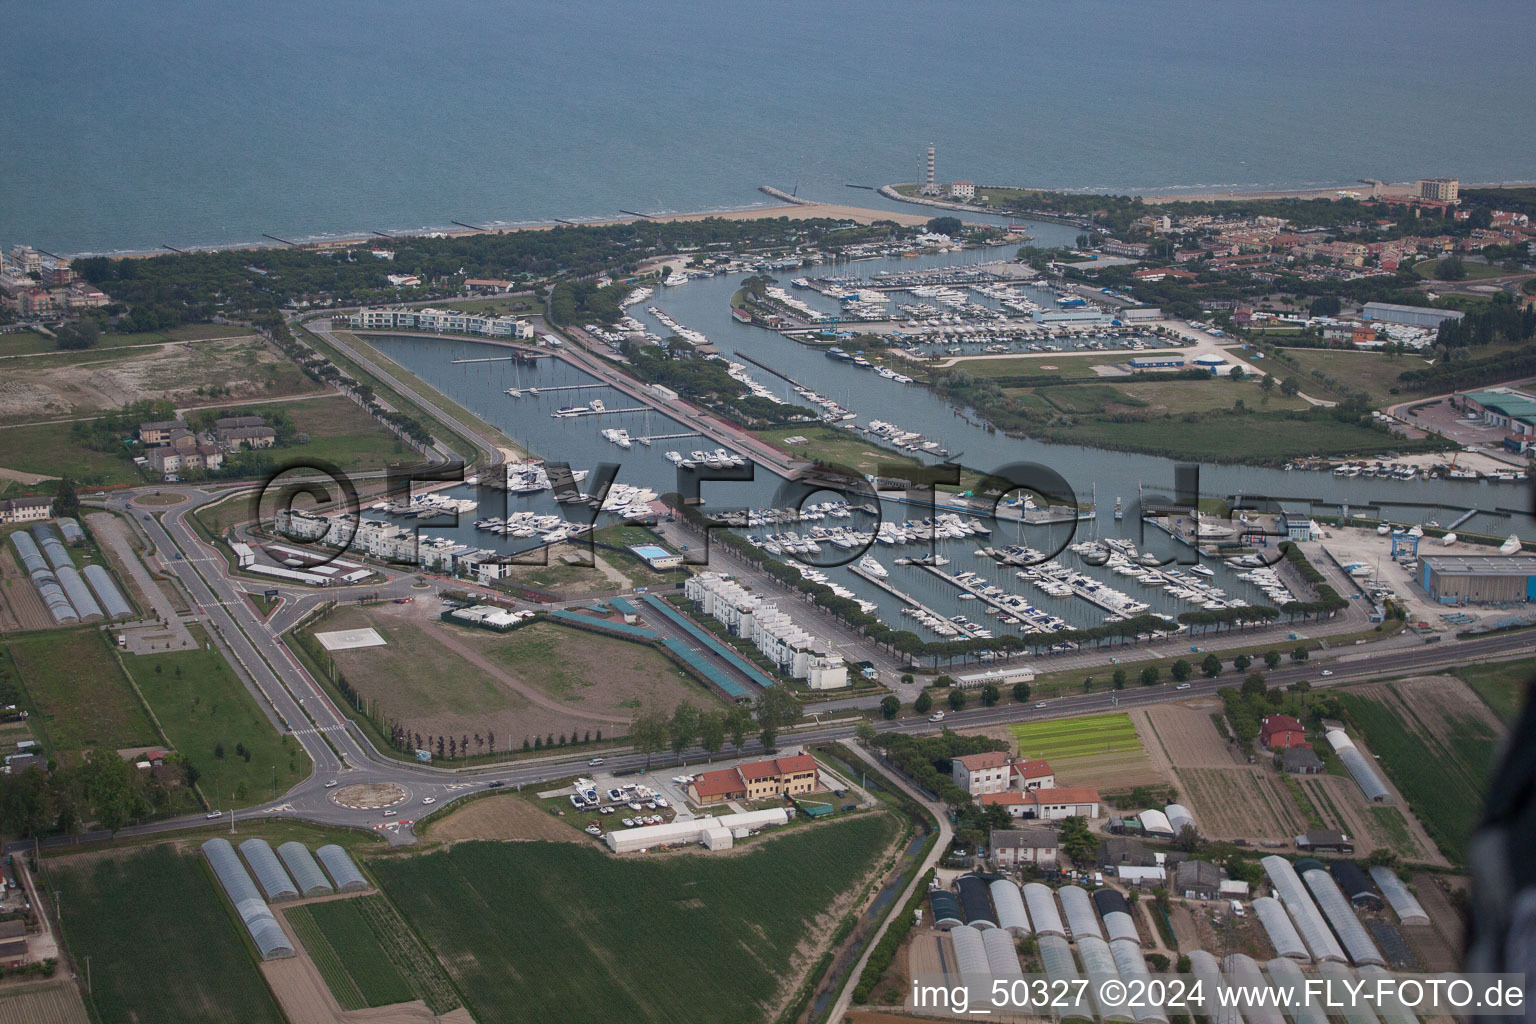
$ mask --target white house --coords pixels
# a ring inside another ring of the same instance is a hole
[[[1011,758],[1005,752],[993,751],[960,756],[952,759],[952,776],[956,785],[964,791],[973,795],[1001,793],[1009,789],[1012,771]]]

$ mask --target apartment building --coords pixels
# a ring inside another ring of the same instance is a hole
[[[687,579],[684,595],[699,605],[703,613],[722,623],[732,635],[748,640],[790,678],[805,680],[808,687],[818,690],[839,688],[849,685],[846,664],[823,643],[797,624],[788,613],[779,609],[774,603],[748,591],[734,580],[719,573],[702,573]]]
[[[534,334],[532,326],[525,320],[510,316],[497,316],[431,308],[390,307],[386,308],[365,308],[346,318],[348,325],[354,329],[377,330],[412,330],[442,333],[461,333],[532,340]]]

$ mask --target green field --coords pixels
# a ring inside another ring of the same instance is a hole
[[[125,455],[100,452],[81,447],[71,436],[68,424],[0,425],[0,464],[9,469],[48,476],[70,476],[77,484],[88,485],[142,483],[143,477]]]
[[[1530,693],[1532,682],[1536,677],[1536,659],[1531,658],[1514,661],[1473,664],[1460,667],[1454,673],[1480,696],[1500,720],[1510,725],[1514,723]]]
[[[1391,389],[1399,387],[1399,374],[1411,369],[1422,368],[1428,364],[1416,357],[1389,358],[1378,352],[1327,349],[1287,348],[1285,354],[1295,359],[1303,372],[1298,375],[1305,389],[1319,387],[1310,374],[1320,369],[1325,375],[1336,378],[1344,388],[1367,391],[1376,406],[1389,405],[1393,399]]]
[[[39,732],[51,754],[75,753],[99,746],[115,749],[158,744],[161,739],[119,667],[105,633],[90,628],[70,631],[54,631],[11,640],[11,657],[40,715],[30,723]]]
[[[1470,717],[1454,717],[1438,726],[1444,737],[1418,725],[1404,705],[1395,701],[1390,706],[1382,701],[1345,692],[1338,695],[1352,722],[1361,730],[1369,747],[1431,837],[1450,860],[1463,862],[1467,844],[1478,824],[1493,768],[1498,738],[1481,720]]]
[[[353,1010],[409,1001],[417,997],[411,986],[389,958],[359,904],[374,897],[358,898],[287,908],[285,915],[343,1009]]]
[[[209,801],[222,808],[245,806],[271,799],[275,768],[276,792],[282,793],[309,775],[310,759],[293,738],[280,735],[218,650],[198,649],[124,658],[124,664],[157,717],[171,747],[186,756],[202,775],[199,785]],[[193,636],[202,639],[201,630],[194,629]]]
[[[1112,751],[1120,752],[1141,751],[1142,745],[1134,725],[1126,713],[1106,714],[1050,721],[1015,723],[1009,726],[1018,746],[1019,756],[1031,759],[1056,760],[1087,756]]]
[[[1384,453],[1443,450],[1445,445],[1424,441],[1413,441],[1361,426],[1321,417],[1292,418],[1286,414],[1256,412],[1243,415],[1219,416],[1188,421],[1178,417],[1122,422],[1100,419],[1083,419],[1068,427],[1052,427],[1029,432],[1039,440],[1128,451],[1142,451],[1174,458],[1231,460],[1239,453],[1245,462],[1275,462],[1308,455],[1333,455],[1376,456]]]
[[[269,407],[285,411],[295,424],[296,430],[309,436],[310,442],[274,452],[274,459],[279,466],[287,459],[321,459],[334,463],[343,470],[362,471],[381,469],[393,463],[408,463],[418,458],[413,450],[404,445],[389,429],[347,397],[336,396],[277,404]]]
[[[756,436],[781,448],[796,458],[821,461],[846,467],[862,475],[876,473],[881,464],[913,467],[922,464],[916,459],[896,453],[872,441],[850,431],[826,426],[803,426],[754,432]],[[783,442],[784,437],[806,437],[809,443],[788,445]]]
[[[976,378],[1094,378],[1099,376],[1094,367],[1101,366],[1118,366],[1139,353],[1116,350],[1087,355],[1052,354],[1044,356],[1036,355],[1023,355],[1012,357],[959,358],[951,367],[935,367],[936,372],[962,371]]]
[[[1512,272],[1499,266],[1464,259],[1462,262],[1465,272],[1464,280],[1471,281],[1510,276]],[[1419,278],[1427,280],[1436,280],[1443,259],[1421,261],[1413,265],[1413,271]]]
[[[506,1022],[695,1022],[743,1024],[765,1020],[795,987],[807,960],[802,944],[822,941],[837,922],[817,919],[835,898],[852,890],[895,835],[896,819],[883,813],[802,827],[779,837],[758,840],[751,852],[723,857],[700,854],[616,857],[594,849],[566,844],[465,842],[426,856],[378,858],[369,865],[375,877],[450,972],[479,1024]]]
[[[117,855],[84,856],[50,861],[47,870],[49,884],[59,892],[64,937],[77,963],[91,957],[91,992],[84,997],[100,1024],[141,1024],[172,1021],[184,1024],[281,1024],[285,1021],[258,969],[242,927],[195,853],[179,853],[166,844]]]

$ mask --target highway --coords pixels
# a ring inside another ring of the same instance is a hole
[[[415,842],[407,823],[427,810],[421,799],[432,797],[434,811],[494,783],[516,788],[568,777],[584,768],[587,754],[559,756],[492,767],[461,769],[401,761],[379,754],[295,659],[272,626],[260,618],[244,597],[242,583],[228,578],[223,556],[205,546],[186,519],[191,510],[219,495],[187,487],[188,503],[155,512],[133,504],[133,492],[112,495],[104,503],[128,516],[155,546],[155,559],[182,584],[195,606],[197,617],[209,627],[280,730],[291,733],[314,761],[313,775],[272,801],[234,812],[236,822],[283,816],[362,829],[393,825],[382,833],[393,843]],[[1332,660],[1288,664],[1265,674],[1268,685],[1283,685],[1305,679],[1320,687],[1441,670],[1472,662],[1529,656],[1533,644],[1528,631],[1393,649],[1340,647]],[[1195,678],[1182,690],[1170,684],[1064,696],[1040,703],[1004,703],[947,714],[941,725],[916,717],[874,723],[876,730],[920,734],[944,728],[965,729],[1137,707],[1207,695],[1237,680],[1231,672],[1215,679]],[[370,782],[397,783],[406,793],[390,819],[379,811],[343,807],[331,798],[343,786]],[[781,742],[800,745],[844,740],[854,736],[856,721],[850,718],[821,725],[818,721],[781,734]],[[144,835],[210,825],[204,815],[199,814],[129,826],[119,834]],[[606,770],[638,769],[647,763],[643,754],[604,752]],[[409,592],[410,577],[399,577],[380,590]],[[696,747],[684,755],[691,761],[704,760],[705,752]],[[761,753],[760,744],[753,738],[740,753]],[[812,709],[818,717],[838,712]],[[305,595],[311,603],[323,595]]]

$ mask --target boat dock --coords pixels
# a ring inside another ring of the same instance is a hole
[[[590,384],[556,385],[541,387],[513,388],[507,389],[506,393],[515,398],[523,397],[524,393],[536,396],[547,393],[592,389],[606,388],[611,385],[600,383],[592,383]]]
[[[787,382],[797,389],[804,390],[811,390],[790,376],[779,371],[748,354],[744,353],[739,350],[734,350],[735,356],[760,368]]]
[[[666,440],[679,439],[702,436],[698,431],[685,432],[639,436],[631,436],[631,440],[647,445],[658,440]]]
[[[905,604],[939,620],[947,623],[966,639],[975,639],[973,631],[953,621],[948,617],[940,614],[900,590],[886,580],[882,580],[862,569],[856,564],[851,564],[847,567],[857,576],[889,593]]]
[[[580,409],[562,414],[557,412],[550,415],[560,418],[572,418],[630,413],[642,413],[651,411],[648,406],[639,406],[626,408]]]
[[[1020,610],[981,592],[979,588],[968,585],[952,575],[935,566],[917,561],[911,563],[929,572],[965,593],[969,593],[980,602],[996,610],[1000,615],[1015,618],[1021,630],[1025,632],[1042,632],[1038,627],[1022,618]]]

